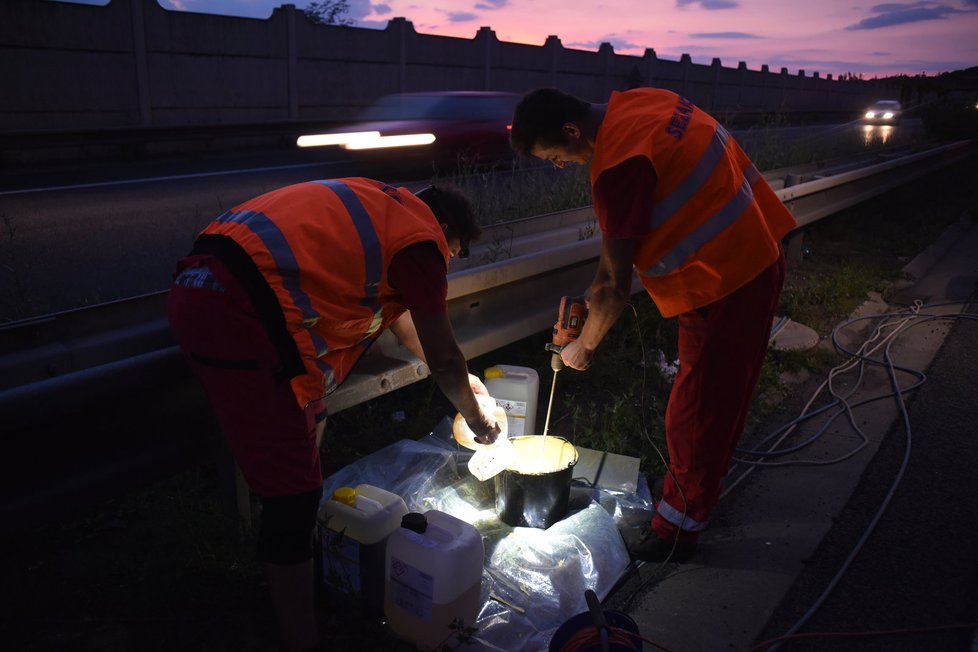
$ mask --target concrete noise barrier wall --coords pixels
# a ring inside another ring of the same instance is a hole
[[[555,86],[592,101],[605,101],[611,91],[638,86],[659,86],[677,91],[705,109],[720,113],[856,111],[866,102],[899,90],[887,89],[884,82],[825,78],[812,74],[748,70],[742,61],[737,68],[725,68],[717,58],[708,65],[694,64],[686,53],[677,61],[659,59],[651,48],[642,56],[620,55],[606,42],[595,52],[564,48],[556,35],[539,46],[498,41],[492,29],[483,26],[471,40],[418,34],[409,20],[394,17],[383,30],[315,24],[293,5],[282,5],[266,20],[164,10],[156,0],[112,0],[104,6],[35,0],[3,0],[0,5],[0,134],[12,134],[128,128],[160,128],[344,120],[376,97],[395,92],[442,90],[493,90],[521,92],[540,86]]]

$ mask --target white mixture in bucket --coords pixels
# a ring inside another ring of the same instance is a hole
[[[559,437],[531,435],[511,438],[511,442],[516,451],[516,456],[507,468],[519,474],[545,474],[560,471],[575,463],[577,459],[577,453],[573,444]]]

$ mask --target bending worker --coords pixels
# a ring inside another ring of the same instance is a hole
[[[553,162],[554,166],[589,163],[593,205],[603,236],[597,272],[588,292],[589,315],[579,338],[560,352],[565,365],[582,371],[589,367],[599,344],[629,301],[633,268],[664,318],[679,316],[679,368],[668,403],[665,424],[670,466],[651,526],[639,543],[629,544],[633,557],[649,561],[683,561],[694,555],[697,540],[719,498],[720,485],[742,431],[767,348],[771,328],[785,274],[785,260],[780,241],[795,225],[794,219],[732,137],[716,120],[676,93],[662,89],[646,88],[612,93],[608,104],[592,104],[555,89],[538,89],[527,94],[516,107],[510,139],[516,152]]]
[[[480,234],[467,198],[454,189],[429,187],[417,195],[364,177],[302,183],[278,189],[241,204],[212,221],[197,237],[191,254],[178,263],[168,305],[170,328],[202,385],[241,471],[263,506],[258,547],[286,650],[314,649],[318,643],[311,541],[322,490],[319,445],[326,419],[326,397],[340,385],[369,346],[388,327],[409,350],[427,363],[438,386],[463,416],[481,443],[492,443],[500,429],[493,416],[482,412],[473,392],[486,392],[478,378],[469,374],[447,316],[447,266],[452,256],[466,256],[469,242]]]

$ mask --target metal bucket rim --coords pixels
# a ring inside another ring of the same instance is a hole
[[[563,472],[574,467],[579,460],[579,452],[576,446],[568,440],[562,437],[548,434],[547,437],[564,442],[570,445],[573,451],[573,458],[567,466],[552,471],[544,472],[537,472],[525,473],[517,471],[507,467],[503,472],[510,472],[522,476],[545,476]],[[511,437],[510,440],[527,440],[542,437],[542,435],[519,435],[521,436]]]

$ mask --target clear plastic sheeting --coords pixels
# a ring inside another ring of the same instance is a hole
[[[546,530],[508,526],[495,515],[494,481],[480,482],[467,471],[466,462],[470,453],[436,431],[420,441],[400,440],[338,471],[324,481],[324,498],[330,497],[335,488],[367,483],[400,495],[411,511],[424,512],[434,508],[471,523],[481,532],[486,550],[480,599],[482,606],[476,624],[478,646],[466,646],[474,650],[546,650],[554,631],[570,617],[587,609],[583,591],[589,588],[604,599],[628,568],[630,561],[622,536],[632,534],[649,522],[653,507],[647,484],[640,474],[636,494],[613,492],[573,482],[567,516]]]

